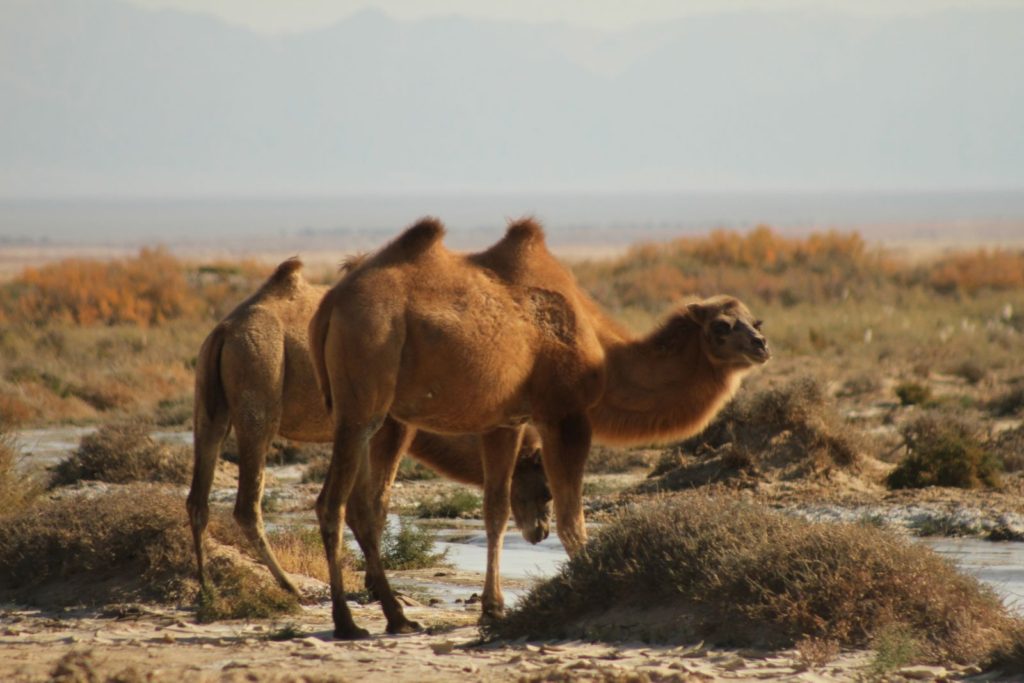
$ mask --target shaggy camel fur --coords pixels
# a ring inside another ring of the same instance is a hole
[[[682,438],[701,430],[737,389],[744,374],[770,357],[766,342],[749,310],[735,298],[720,296],[677,309],[650,335],[636,340],[606,317],[576,284],[573,275],[548,252],[540,226],[528,220],[512,224],[504,238],[485,252],[466,256],[450,252],[442,245],[443,225],[426,218],[354,268],[325,296],[311,322],[310,344],[325,403],[333,410],[335,437],[332,462],[316,507],[330,568],[335,638],[352,638],[367,635],[354,622],[344,600],[340,558],[340,528],[352,496],[361,496],[357,473],[365,468],[370,442],[389,416],[408,426],[442,433],[482,433],[488,564],[483,601],[484,617],[500,616],[503,606],[497,565],[509,508],[509,484],[523,423],[531,419],[541,433],[543,463],[553,492],[559,535],[570,554],[577,553],[586,541],[581,501],[583,468],[593,435],[604,441],[622,443]]]
[[[202,346],[198,357],[194,407],[194,471],[187,506],[193,535],[200,583],[205,581],[203,535],[208,519],[208,501],[217,459],[230,426],[234,425],[239,449],[239,481],[234,516],[280,585],[291,592],[298,592],[276,559],[265,535],[261,507],[266,450],[277,434],[299,441],[326,442],[332,439],[331,419],[320,398],[308,352],[307,333],[309,321],[327,288],[310,284],[301,276],[301,262],[294,259],[283,262],[261,288],[215,327]],[[380,447],[374,448],[364,493],[350,503],[349,523],[364,552],[374,553],[382,533],[391,487],[401,455],[407,443],[410,454],[452,479],[481,487],[485,479],[478,436],[440,436],[419,431],[410,442],[404,426],[390,421],[377,437]],[[513,485],[513,514],[526,540],[536,544],[548,535],[551,500],[539,455],[539,437],[534,432],[528,436],[517,462]],[[386,582],[381,568],[376,574],[368,567],[367,586],[376,592],[378,582]]]

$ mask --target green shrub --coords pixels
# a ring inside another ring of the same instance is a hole
[[[999,474],[1001,468],[998,459],[984,448],[978,438],[974,429],[966,422],[949,415],[931,413],[920,416],[903,426],[900,430],[906,442],[907,454],[887,478],[889,488],[918,488],[930,486],[943,486],[963,488],[975,488],[981,486],[997,487],[1000,483]]]
[[[71,456],[60,462],[54,470],[50,485],[54,487],[70,485],[82,480],[104,481],[111,483],[125,483],[139,481],[178,483],[188,483],[191,470],[191,456],[187,447],[181,446],[175,447],[155,441],[149,434],[149,426],[142,422],[135,421],[104,425],[96,432],[83,437],[78,448]]]
[[[381,542],[381,558],[385,569],[397,570],[429,568],[444,565],[447,560],[447,551],[434,553],[435,533],[401,517],[398,530],[393,530],[390,525],[385,528]]]
[[[396,476],[396,480],[403,481],[410,481],[431,480],[438,479],[439,475],[432,469],[418,461],[410,457],[406,456],[401,460]]]
[[[457,489],[430,501],[421,501],[416,510],[417,516],[421,518],[465,518],[478,516],[482,503],[480,496],[470,491],[463,489]]]
[[[866,647],[898,626],[919,644],[913,656],[919,661],[962,662],[981,661],[1009,642],[1019,622],[1011,618],[996,595],[974,578],[961,573],[939,555],[896,534],[861,524],[814,523],[743,502],[688,495],[625,511],[598,532],[582,553],[570,559],[557,576],[536,586],[505,619],[484,626],[486,636],[505,638],[583,638],[687,642],[703,640],[736,646],[790,647],[806,638],[832,640],[844,647]]]

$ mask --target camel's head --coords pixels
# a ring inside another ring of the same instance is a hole
[[[549,489],[545,472],[541,460],[540,439],[535,430],[528,426],[525,433],[514,472],[511,491],[511,500],[512,514],[525,540],[535,544],[547,538],[550,530],[551,504],[552,497]]]
[[[772,356],[767,340],[761,331],[761,321],[756,319],[742,302],[730,296],[717,296],[690,304],[686,308],[686,315],[702,327],[704,346],[710,359],[718,365],[746,368],[765,363]]]

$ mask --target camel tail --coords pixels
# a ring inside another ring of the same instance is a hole
[[[333,408],[329,378],[328,379],[325,357],[325,347],[332,307],[330,292],[321,301],[309,325],[309,335],[310,352],[318,384],[326,410],[331,413]]]
[[[196,387],[196,401],[201,400],[206,417],[213,422],[227,405],[226,397],[221,377],[220,359],[225,341],[225,330],[222,325],[218,325],[204,342],[197,360]]]

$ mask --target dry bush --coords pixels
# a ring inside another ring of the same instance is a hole
[[[8,601],[42,605],[99,605],[113,602],[136,601],[180,603],[194,599],[198,595],[192,544],[180,495],[154,484],[133,484],[95,495],[68,496],[42,503],[5,518],[0,526],[0,595]],[[239,614],[251,614],[257,609],[293,610],[296,601],[225,554],[210,559],[210,573],[213,584],[229,584],[219,592],[231,598]]]
[[[1000,482],[999,474],[1001,469],[1000,461],[981,443],[976,426],[966,420],[953,415],[933,411],[919,416],[901,427],[900,431],[905,439],[907,454],[887,478],[889,488],[920,488],[930,486],[943,486],[965,488],[974,488],[982,486],[997,487]]]
[[[1024,424],[1011,429],[1001,431],[988,445],[989,450],[1001,461],[1004,472],[1018,472],[1024,470]]]
[[[995,415],[1001,417],[1009,417],[1024,413],[1024,384],[1010,389],[989,401],[987,408]]]
[[[479,517],[483,500],[475,492],[460,488],[445,492],[429,500],[422,500],[416,508],[416,516],[422,518],[474,518]]]
[[[536,586],[504,620],[485,626],[490,637],[637,639],[666,642],[692,642],[703,638],[721,644],[788,647],[810,638],[836,642],[845,647],[867,647],[882,630],[898,625],[907,629],[921,645],[916,657],[929,662],[977,662],[1009,643],[1017,621],[1010,617],[996,595],[934,552],[897,535],[868,525],[813,523],[750,504],[689,495],[626,511],[599,531],[582,553],[571,559],[556,577]]]
[[[932,392],[929,386],[916,382],[902,382],[894,388],[894,392],[903,406],[925,404],[931,400],[932,396]]]
[[[103,425],[97,432],[84,436],[73,454],[58,464],[53,473],[51,487],[70,485],[83,480],[105,481],[111,483],[124,483],[140,481],[179,483],[188,483],[191,470],[191,456],[188,448],[184,446],[175,447],[155,441],[149,434],[149,426],[145,423],[136,421]]]
[[[820,382],[812,377],[802,377],[791,381],[783,386],[740,395],[724,408],[704,432],[683,442],[661,460],[650,475],[651,479],[640,486],[642,490],[676,490],[740,476],[775,477],[788,479],[826,474],[836,468],[857,469],[864,447],[863,438],[841,419]],[[688,459],[684,454],[697,456]]]

